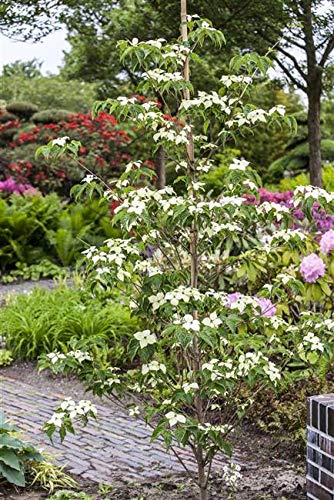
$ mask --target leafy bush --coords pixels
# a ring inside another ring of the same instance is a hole
[[[2,366],[6,366],[10,365],[13,361],[12,352],[6,349],[4,349],[0,348],[0,367]]]
[[[97,97],[96,91],[97,85],[93,83],[89,83],[76,80],[65,80],[59,76],[44,76],[36,74],[32,77],[21,73],[21,74],[0,75],[0,98],[7,102],[15,100],[32,102],[36,104],[40,110],[49,109],[70,109],[76,112],[86,112],[90,110]]]
[[[267,179],[268,182],[277,182],[284,176],[285,172],[294,173],[299,173],[308,169],[309,153],[309,146],[306,142],[299,145],[292,150],[285,156],[273,162],[268,168]],[[334,162],[334,141],[329,139],[321,140],[321,146],[322,160],[325,162]]]
[[[0,200],[0,277],[12,272],[12,277],[25,277],[54,276],[59,274],[58,265],[67,266],[74,265],[87,245],[100,243],[106,239],[117,235],[117,230],[111,227],[108,202],[102,203],[96,200],[88,200],[84,203],[73,205],[62,202],[56,194],[44,196],[33,193],[32,197],[27,190],[26,195],[22,196],[13,194],[6,200]]]
[[[1,109],[0,112],[0,123],[6,123],[10,121],[14,121],[18,118],[15,114],[11,113],[4,109]]]
[[[6,338],[6,347],[12,351],[13,358],[36,359],[39,355],[57,350],[66,352],[87,341],[92,345],[98,345],[102,340],[107,346],[106,356],[118,365],[123,365],[129,358],[124,355],[125,349],[131,335],[138,327],[138,322],[136,318],[132,318],[128,309],[120,304],[109,299],[103,301],[77,289],[71,289],[63,286],[52,291],[37,288],[27,295],[23,294],[13,298],[5,308],[0,309],[0,334]]]
[[[18,182],[24,184],[30,184],[45,193],[55,191],[64,196],[68,197],[71,187],[83,178],[85,169],[95,173],[106,180],[118,176],[130,158],[131,148],[129,150],[130,136],[134,134],[129,127],[129,134],[120,126],[114,117],[104,113],[93,119],[90,114],[75,114],[61,110],[46,110],[33,115],[32,120],[39,123],[33,124],[21,123],[17,121],[5,123],[0,129],[0,139],[5,147],[0,148],[0,156],[4,164],[1,173],[3,177],[12,177]],[[51,140],[61,136],[66,136],[82,142],[79,162],[69,157],[60,161],[54,161],[51,165],[40,158],[36,160],[35,153],[37,148]],[[4,135],[10,131],[9,138]],[[134,147],[138,148],[137,143]]]
[[[70,121],[71,117],[75,114],[73,111],[69,111],[64,109],[48,109],[38,112],[34,113],[31,118],[31,121],[38,124],[47,124],[54,123],[56,124],[62,121]]]
[[[290,177],[282,179],[278,185],[272,187],[272,188],[284,191],[293,190],[300,185],[304,186],[309,185],[310,181],[309,178],[309,174],[303,173],[294,177]],[[324,166],[322,170],[323,172],[323,180],[325,189],[329,191],[334,191],[334,164],[330,164]]]
[[[32,115],[38,111],[38,107],[34,104],[29,102],[14,101],[6,105],[6,110],[10,113],[14,114],[15,115],[21,119],[28,120]]]
[[[43,259],[37,264],[28,265],[21,262],[16,262],[15,269],[12,270],[7,274],[2,277],[2,282],[7,284],[14,282],[19,279],[24,280],[38,281],[42,279],[49,278],[60,278],[68,276],[68,271],[62,267],[54,263],[47,259]]]
[[[0,409],[0,477],[17,486],[24,487],[26,483],[25,477],[27,466],[33,462],[42,462],[44,459],[38,450],[34,447],[20,440],[15,434],[18,430],[17,428],[10,425],[6,420],[4,413]]]
[[[249,421],[255,422],[258,426],[266,432],[272,433],[279,436],[282,441],[294,446],[298,452],[304,453],[306,437],[305,430],[305,423],[307,419],[307,410],[306,401],[307,397],[317,394],[326,394],[333,393],[334,389],[334,383],[333,374],[324,372],[322,375],[318,374],[311,374],[307,379],[292,386],[288,386],[283,394],[278,395],[271,391],[266,391],[262,396],[258,398],[248,417]]]

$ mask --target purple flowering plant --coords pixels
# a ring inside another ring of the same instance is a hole
[[[37,190],[30,185],[28,184],[22,184],[18,183],[15,179],[9,178],[4,181],[0,181],[0,191],[4,194],[16,194],[21,195],[28,192],[31,193],[36,192],[37,194]]]

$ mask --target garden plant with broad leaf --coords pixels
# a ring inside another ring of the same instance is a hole
[[[134,363],[125,370],[100,361],[89,348],[80,354],[52,353],[42,358],[41,367],[51,367],[56,371],[75,371],[94,393],[112,398],[118,404],[127,406],[131,415],[145,420],[152,428],[152,439],[162,437],[167,447],[182,461],[175,445],[191,448],[196,466],[200,500],[207,500],[214,459],[218,454],[232,455],[231,436],[261,392],[269,388],[279,392],[290,384],[303,379],[321,363],[329,364],[333,357],[334,322],[329,308],[331,292],[328,283],[328,273],[332,265],[332,239],[328,237],[323,245],[327,253],[323,254],[318,242],[302,227],[294,227],[293,209],[276,202],[248,203],[247,196],[259,197],[260,178],[245,158],[234,159],[227,170],[224,191],[217,199],[207,195],[200,179],[212,167],[215,154],[223,152],[232,139],[264,122],[269,127],[295,125],[280,105],[266,111],[242,102],[259,74],[265,75],[270,63],[269,57],[250,54],[234,57],[230,65],[230,74],[222,76],[220,89],[194,94],[191,82],[191,62],[199,57],[195,52],[204,42],[224,46],[224,37],[208,20],[187,16],[185,0],[181,0],[181,39],[170,44],[163,39],[144,41],[135,40],[119,42],[122,60],[134,70],[141,69],[144,77],[138,90],[146,95],[158,95],[170,114],[164,115],[155,99],[140,102],[136,97],[111,99],[96,103],[94,113],[107,112],[119,119],[129,119],[150,133],[153,151],[161,146],[179,174],[175,182],[184,184],[183,194],[178,194],[171,185],[159,190],[151,187],[155,172],[138,159],[129,163],[120,179],[110,186],[89,174],[88,182],[77,189],[77,194],[96,191],[102,196],[117,203],[113,222],[122,228],[123,238],[108,239],[102,247],[92,247],[85,252],[91,287],[119,288],[120,292],[130,297],[134,313],[142,319],[143,328],[134,334],[128,345],[128,352]],[[95,417],[95,409],[86,402],[69,401],[63,404],[44,428],[51,437],[56,430],[64,438],[67,431],[73,432],[75,421]],[[311,218],[315,201],[328,212],[333,211],[334,195],[318,188],[300,187],[291,201],[293,207]],[[54,158],[70,152],[76,155],[82,146],[78,143],[57,140],[40,149],[37,154]],[[225,485],[233,489],[240,474],[237,465],[231,462],[224,470]],[[309,308],[313,290],[305,297],[305,287],[320,287],[325,295],[324,308],[315,299],[314,306]],[[318,262],[315,271],[306,260],[300,268],[301,256]],[[131,404],[122,394],[132,395]]]

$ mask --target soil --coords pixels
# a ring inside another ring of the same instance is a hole
[[[238,484],[237,491],[231,495],[223,489],[223,480],[218,473],[212,478],[210,490],[210,497],[219,500],[263,500],[278,499],[282,500],[305,499],[305,460],[303,456],[298,456],[290,445],[273,436],[269,436],[252,427],[244,427],[235,433],[234,440],[238,445],[238,456],[243,464],[242,469],[242,478]],[[198,500],[198,494],[196,485],[192,479],[185,476],[172,476],[156,482],[143,482],[139,484],[124,484],[121,477],[115,479],[114,486],[102,492],[95,483],[88,483],[80,477],[75,478],[80,486],[80,490],[92,496],[93,500],[184,500]],[[0,374],[20,380],[44,391],[57,392],[77,397],[85,392],[81,383],[74,378],[56,377],[48,372],[38,372],[34,363],[15,363],[9,367],[1,368]],[[40,500],[49,497],[45,492],[35,489],[22,492],[17,489],[8,489],[0,484],[0,499],[7,500]],[[95,399],[90,396],[91,401]],[[70,500],[71,496],[66,497]]]

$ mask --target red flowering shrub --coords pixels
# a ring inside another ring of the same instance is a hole
[[[96,119],[89,114],[74,114],[67,120],[62,121],[56,124],[52,123],[36,125],[14,121],[10,121],[0,125],[0,161],[2,180],[10,177],[23,184],[30,184],[45,193],[55,191],[64,196],[68,196],[71,187],[85,176],[84,167],[107,181],[112,178],[117,177],[125,165],[131,158],[131,141],[130,136],[134,131],[124,131],[114,117],[101,112]],[[82,166],[78,165],[72,158],[56,160],[51,164],[35,157],[35,151],[40,145],[45,144],[51,140],[63,136],[68,136],[72,139],[81,141],[83,145],[80,151],[80,162]],[[7,132],[7,138],[3,135]]]

